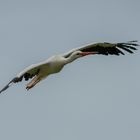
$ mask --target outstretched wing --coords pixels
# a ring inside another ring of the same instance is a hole
[[[8,88],[14,83],[21,82],[23,79],[24,77],[25,81],[26,81],[32,78],[36,75],[38,75],[38,74],[43,66],[48,64],[45,62],[42,63],[34,64],[28,67],[22,71],[14,78],[1,90],[0,89],[0,93],[4,91]]]
[[[97,43],[88,45],[80,48],[74,49],[69,52],[65,54],[64,53],[64,57],[69,57],[74,51],[78,51],[79,50],[83,52],[96,52],[97,54],[108,55],[124,55],[124,52],[122,51],[125,51],[129,53],[134,53],[132,52],[138,49],[136,47],[140,45],[136,43],[138,42],[136,41],[128,41],[130,42],[122,43],[106,43],[108,42],[101,43]]]

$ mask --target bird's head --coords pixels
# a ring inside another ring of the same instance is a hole
[[[76,59],[82,57],[81,53],[83,52],[80,51],[74,51],[71,55],[70,57],[74,59]]]
[[[79,51],[74,51],[67,59],[66,63],[69,63],[81,57],[93,54],[97,54],[94,52],[84,52],[77,50]]]
[[[71,57],[76,59],[81,57],[93,54],[97,54],[94,52],[84,52],[77,50],[79,51],[74,51],[71,55]]]

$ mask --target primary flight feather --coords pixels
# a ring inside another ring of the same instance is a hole
[[[77,59],[84,56],[88,55],[92,55],[96,54],[101,55],[99,54],[106,55],[122,55],[126,54],[123,52],[134,53],[132,52],[138,49],[136,47],[140,45],[136,43],[138,42],[136,41],[128,41],[130,42],[122,43],[108,43],[106,42],[102,43],[98,43],[87,45],[86,46],[74,49],[64,54],[60,55],[53,56],[46,60],[46,61],[36,64],[34,64],[28,67],[22,71],[14,78],[1,90],[0,89],[0,93],[4,91],[8,88],[14,83],[21,82],[24,78],[27,82],[29,79],[33,79],[27,84],[26,89],[28,90],[35,86],[36,84],[48,76],[48,75],[60,72],[65,65],[72,62]]]

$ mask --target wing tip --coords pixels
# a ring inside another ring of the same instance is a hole
[[[137,40],[131,40],[133,41],[129,41],[124,43],[118,43],[115,45],[119,48],[120,48],[125,51],[132,54],[133,53],[135,53],[133,52],[139,49],[135,47],[140,46],[140,43],[139,45]]]
[[[19,78],[17,77],[16,77],[12,79],[5,87],[0,90],[0,94],[7,89],[14,83],[18,82]]]

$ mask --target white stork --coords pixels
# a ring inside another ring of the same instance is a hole
[[[131,42],[123,43],[105,43],[107,42],[102,43],[98,43],[87,45],[86,46],[74,49],[64,54],[60,55],[53,56],[46,60],[37,64],[34,64],[28,67],[22,71],[5,86],[0,92],[0,93],[4,91],[14,83],[21,82],[23,78],[27,81],[27,80],[32,79],[27,85],[26,88],[28,90],[35,86],[36,84],[47,77],[48,75],[60,72],[65,65],[72,62],[77,59],[84,56],[89,55],[101,54],[104,55],[124,55],[124,52],[121,50],[123,50],[129,53],[133,53],[134,50],[138,50],[135,47],[140,45],[136,43],[138,42],[137,41],[129,41]]]

